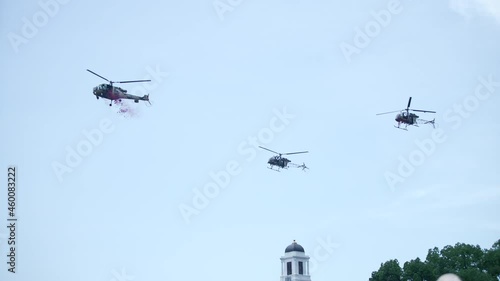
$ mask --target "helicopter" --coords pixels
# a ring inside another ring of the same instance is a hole
[[[269,149],[259,146],[259,148],[272,152],[279,155],[271,157],[268,161],[269,166],[268,168],[272,170],[279,171],[281,170],[279,169],[286,169],[290,166],[293,166],[297,168],[302,168],[303,172],[305,169],[309,169],[305,164],[299,165],[293,163],[288,159],[281,156],[284,155],[288,155],[304,153],[308,153],[308,151],[297,152],[289,153],[279,153]],[[276,169],[272,167],[277,167]]]
[[[121,101],[123,99],[129,99],[134,100],[135,104],[139,102],[139,100],[146,101],[150,104],[149,99],[149,95],[144,95],[143,97],[127,94],[127,90],[123,89],[119,87],[114,87],[112,83],[126,83],[145,82],[149,82],[152,80],[145,80],[123,81],[111,81],[96,73],[88,69],[86,70],[91,73],[109,82],[109,84],[101,84],[93,88],[93,93],[98,100],[100,97],[111,100],[109,106],[112,106],[112,102],[115,100]]]
[[[410,109],[410,105],[413,97],[409,97],[409,99],[408,104],[406,109],[388,112],[376,114],[377,115],[381,115],[390,113],[399,112],[400,113],[396,115],[395,121],[398,122],[398,125],[394,127],[401,129],[406,130],[408,125],[412,125],[418,127],[418,122],[422,122],[419,124],[432,124],[435,129],[435,119],[431,120],[427,120],[419,119],[419,116],[413,113],[408,112],[410,111],[428,113],[436,113],[435,111],[423,110]],[[404,128],[400,126],[402,125],[400,124],[404,124]]]

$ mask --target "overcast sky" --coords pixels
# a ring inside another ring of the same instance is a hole
[[[7,166],[17,166],[16,274],[9,273],[5,261],[0,268],[0,280],[85,280],[108,281],[183,280],[278,280],[283,251],[295,238],[312,260],[312,280],[367,280],[382,262],[396,258],[401,264],[417,257],[424,259],[428,249],[462,242],[489,248],[500,236],[500,165],[499,161],[500,125],[497,112],[500,107],[500,3],[496,0],[411,1],[381,0],[372,1],[280,0],[109,1],[33,0],[20,2],[2,1],[0,8],[2,99],[0,129],[4,134],[1,150],[2,182],[7,183]],[[122,105],[108,106],[109,101],[94,98],[92,88],[106,81],[88,72],[88,68],[112,81],[150,79],[150,83],[118,85],[134,95],[150,94],[152,105],[123,101]],[[421,119],[436,121],[436,130],[429,123],[403,130],[394,129],[396,112],[376,117],[376,113],[404,109],[412,96],[411,108],[436,111],[436,114],[418,113]],[[267,169],[267,161],[274,154],[256,147],[260,145],[282,153],[308,150],[307,154],[289,155],[290,161],[310,167],[307,172],[294,168],[278,172]],[[2,185],[0,247],[1,260],[7,261],[7,185]]]

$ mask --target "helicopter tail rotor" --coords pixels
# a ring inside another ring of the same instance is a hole
[[[303,164],[299,166],[300,169],[301,167],[304,172],[305,170],[306,169],[310,169],[305,165],[304,161]]]
[[[433,128],[435,129],[436,128],[435,125],[435,117],[433,120],[427,122],[431,124],[432,124]]]
[[[148,102],[151,107],[152,105],[149,99],[149,94],[145,95],[142,97],[143,100]]]

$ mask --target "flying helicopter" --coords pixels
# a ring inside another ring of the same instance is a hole
[[[419,116],[413,113],[408,112],[410,111],[428,113],[436,113],[435,111],[423,110],[410,109],[410,105],[413,97],[409,97],[409,99],[408,104],[406,109],[388,112],[376,114],[376,115],[380,115],[398,112],[400,113],[396,115],[395,121],[398,122],[398,125],[394,127],[401,129],[406,130],[408,125],[412,125],[418,127],[418,124],[432,124],[435,129],[435,119],[431,120],[429,120],[419,119]],[[402,125],[400,124],[404,124],[404,128],[400,126]]]
[[[259,148],[269,151],[279,155],[270,158],[268,161],[269,166],[268,168],[272,170],[278,171],[281,169],[287,169],[290,165],[298,168],[302,168],[303,172],[306,169],[310,169],[303,163],[302,165],[298,165],[293,163],[288,159],[284,157],[281,156],[284,155],[290,155],[295,154],[308,153],[308,151],[297,152],[289,153],[279,153],[269,149],[259,146]],[[274,167],[278,167],[276,169],[272,168]]]
[[[150,104],[149,99],[149,95],[144,95],[143,97],[127,94],[127,90],[117,87],[113,86],[113,83],[128,83],[145,82],[149,82],[152,80],[144,80],[122,81],[111,81],[96,73],[88,69],[86,70],[91,73],[109,82],[109,84],[101,84],[93,88],[93,93],[98,100],[100,97],[111,100],[109,106],[112,106],[112,101],[116,100],[121,101],[121,99],[129,99],[134,100],[135,104],[139,102],[139,100],[146,101]]]

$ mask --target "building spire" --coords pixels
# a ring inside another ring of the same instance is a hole
[[[312,281],[309,273],[309,257],[305,255],[305,251],[303,247],[296,242],[295,238],[292,243],[285,249],[285,255],[281,259],[281,274],[280,281]]]

